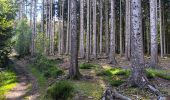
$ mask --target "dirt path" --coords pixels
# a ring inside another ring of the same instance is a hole
[[[15,88],[13,88],[10,92],[6,94],[6,99],[9,100],[37,100],[39,95],[38,91],[38,87],[36,79],[28,72],[26,68],[27,62],[24,60],[20,60],[20,61],[13,59],[11,59],[11,62],[14,67],[15,72],[16,71],[18,79],[18,82]]]

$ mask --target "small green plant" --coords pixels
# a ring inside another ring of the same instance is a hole
[[[108,70],[103,70],[98,72],[95,74],[98,76],[112,76],[113,74]]]
[[[148,78],[153,78],[158,77],[168,80],[170,80],[170,71],[166,70],[162,70],[150,69],[146,69],[146,71],[145,72]]]
[[[124,83],[124,81],[119,79],[120,80],[110,80],[110,85],[113,86],[117,87]]]
[[[53,67],[50,68],[46,71],[44,72],[44,76],[48,78],[49,77],[56,77],[61,75],[65,72],[63,70]]]
[[[72,83],[68,81],[60,81],[51,86],[47,89],[47,92],[45,96],[46,99],[59,100],[67,100],[73,96],[74,89]]]
[[[84,63],[80,64],[80,69],[90,69],[96,67],[96,65],[95,64],[87,63]]]

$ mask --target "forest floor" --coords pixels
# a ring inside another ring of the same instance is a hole
[[[118,65],[115,66],[108,64],[108,60],[104,58],[105,59],[99,59],[95,61],[90,61],[90,63],[98,67],[83,69],[80,68],[80,72],[83,76],[81,80],[75,81],[71,80],[71,81],[74,85],[75,90],[76,92],[73,98],[73,100],[98,100],[102,97],[103,91],[108,87],[112,86],[111,87],[126,96],[129,97],[134,100],[156,100],[156,96],[153,94],[144,89],[134,88],[128,88],[120,89],[119,87],[115,86],[115,81],[114,82],[114,86],[110,85],[110,81],[113,80],[122,79],[123,81],[127,79],[127,77],[116,74],[118,72],[122,70],[117,69],[114,71],[111,70],[112,75],[111,77],[106,76],[98,75],[96,74],[101,74],[101,72],[105,72],[105,71],[109,73],[111,67],[112,68],[121,68],[127,70],[131,69],[130,68],[130,63],[123,58],[124,57],[117,56],[116,59],[117,59]],[[30,62],[28,59],[30,58],[28,56],[25,60],[25,58],[18,60],[12,59],[15,65],[15,69],[17,73],[19,81],[14,89],[13,89],[6,95],[7,99],[8,100],[23,100],[23,98],[27,100],[39,100],[40,95],[43,95],[38,91],[41,91],[40,87],[38,83],[39,83],[35,76],[28,69],[28,66]],[[170,95],[170,80],[169,80],[162,78],[156,76],[156,77],[149,79],[151,83],[153,83],[162,93],[166,95]],[[62,62],[56,65],[57,66],[61,68],[65,71],[65,74],[68,74],[68,70],[70,65],[69,58],[70,57],[64,56],[49,56],[48,59],[56,60],[57,59],[62,59]],[[169,75],[170,77],[170,58],[167,57],[159,59],[159,65],[161,66],[160,70],[166,70],[168,76]],[[81,64],[86,63],[86,61],[81,59],[79,59],[79,66],[81,66]],[[145,57],[146,61],[149,62],[149,57]],[[52,82],[51,81],[51,79],[47,80],[44,81]],[[42,91],[46,91],[46,89],[42,90]],[[44,87],[42,88],[48,88],[46,87],[42,86]],[[117,81],[119,85],[119,81]]]
[[[27,63],[25,60],[16,60],[15,58],[11,58],[11,60],[13,64],[13,66],[17,76],[17,80],[18,80],[16,85],[11,91],[6,94],[6,99],[9,100],[38,100],[36,99],[39,95],[38,90],[38,88],[37,82],[34,76],[29,72],[28,71],[26,67]]]

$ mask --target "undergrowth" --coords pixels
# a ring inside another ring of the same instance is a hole
[[[69,81],[61,81],[57,82],[48,88],[45,96],[44,99],[49,100],[67,100],[71,98],[72,98],[74,90],[73,84]]]
[[[80,64],[80,69],[91,69],[97,67],[97,65],[96,64],[88,63],[84,63]]]
[[[5,70],[1,72],[0,73],[0,100],[5,100],[5,96],[4,95],[16,86],[17,79],[16,75],[13,71],[9,70]]]
[[[35,61],[35,62],[31,65],[41,72],[44,76],[44,77],[49,78],[53,77],[54,78],[55,78],[65,73],[64,72],[64,71],[58,67],[57,68],[57,64],[61,61],[57,60],[50,60],[43,56],[38,57],[40,56],[38,56]]]
[[[170,80],[170,71],[168,70],[164,70],[150,69],[146,69],[146,71],[145,72],[148,78],[153,78],[158,77],[168,80]]]
[[[105,71],[105,69],[100,71],[96,73],[97,76],[101,76],[104,77],[105,80],[108,81],[111,86],[115,86],[115,87],[119,86],[124,83],[126,78],[128,78],[130,74],[130,70],[127,70],[119,68],[109,68],[111,69],[106,69]]]
[[[85,81],[72,81],[73,83],[74,89],[75,87],[75,92],[82,96],[90,97],[94,98],[91,100],[100,100],[102,94],[104,89],[103,88],[100,83],[91,82]]]

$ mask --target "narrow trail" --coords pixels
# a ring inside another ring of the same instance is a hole
[[[38,87],[37,81],[36,81],[35,77],[28,72],[26,67],[27,63],[25,60],[19,60],[19,61],[12,58],[11,59],[10,63],[12,64],[17,75],[18,80],[17,84],[10,92],[6,94],[6,100],[37,100],[39,96]]]

